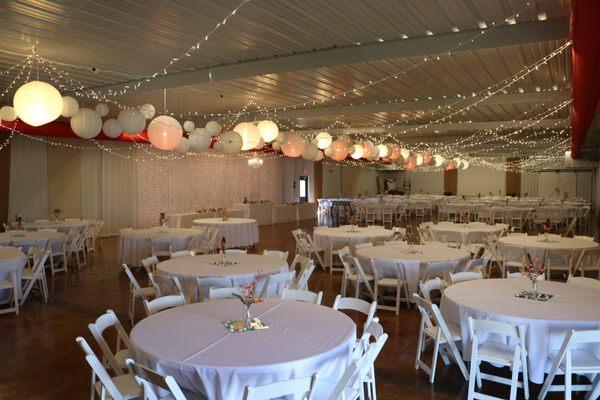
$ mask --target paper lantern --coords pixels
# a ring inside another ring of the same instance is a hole
[[[217,152],[222,152],[223,150],[223,143],[219,141],[217,141],[214,146],[214,150],[219,151]]]
[[[103,131],[106,136],[113,138],[117,138],[121,135],[122,131],[122,129],[120,123],[115,119],[109,119],[105,121],[104,122],[102,128]]]
[[[347,135],[343,134],[345,135],[340,135],[337,140],[338,140],[347,144],[347,146],[348,146],[352,145],[353,141],[351,137],[348,135]]]
[[[376,154],[378,154],[378,150],[377,147],[370,141],[366,140],[361,143],[363,149],[363,153],[362,157],[366,159],[371,159]]]
[[[317,145],[313,143],[308,143],[305,147],[302,153],[302,158],[306,160],[313,161],[314,161],[317,156],[319,152],[318,145]]]
[[[218,122],[214,121],[209,121],[205,126],[205,128],[212,137],[214,137],[218,136],[221,132],[222,128],[220,124]]]
[[[181,154],[186,154],[190,149],[190,143],[188,139],[184,137],[183,136],[179,144],[173,149],[177,152]]]
[[[330,146],[324,150],[324,156],[331,158],[334,153],[334,149]]]
[[[400,148],[399,145],[395,144],[391,144],[390,146],[389,144],[390,150],[390,154],[389,152],[388,158],[393,161],[397,159],[401,156],[400,152]]]
[[[377,160],[379,157],[379,150],[376,145],[371,149],[370,156],[368,159],[368,160],[373,161]]]
[[[319,150],[317,153],[317,155],[314,160],[315,161],[320,161],[324,158],[324,154],[323,151]]]
[[[417,165],[416,162],[416,158],[414,154],[409,154],[409,155],[405,160],[405,167],[410,170],[414,169]]]
[[[460,169],[462,168],[462,160],[460,158],[456,157],[454,158],[453,159],[453,160],[455,164],[455,168]]]
[[[286,133],[280,131],[277,136],[274,142],[278,142],[281,146],[286,141],[287,135]]]
[[[233,131],[229,131],[221,135],[220,142],[222,147],[221,151],[226,154],[235,154],[240,152],[242,148],[243,142],[242,136],[237,132]]]
[[[363,146],[362,145],[357,143],[358,144],[353,145],[353,152],[349,155],[354,159],[359,159],[363,156],[364,152]]]
[[[100,116],[101,117],[105,117],[109,112],[109,108],[107,104],[103,103],[100,103],[95,106],[95,110]]]
[[[326,131],[322,131],[317,134],[315,138],[317,142],[316,146],[317,145],[318,149],[325,149],[330,146],[332,142],[332,138],[330,134]]]
[[[429,165],[430,162],[432,157],[431,158],[431,154],[429,152],[425,152],[424,154],[423,152],[423,164],[425,165]]]
[[[384,144],[380,144],[376,146],[379,150],[379,157],[383,157],[382,158],[386,157],[390,154],[390,150],[387,145]]]
[[[148,138],[153,146],[161,150],[173,150],[181,141],[183,137],[183,133],[181,125],[175,118],[168,116],[162,115],[153,119],[148,126]]]
[[[277,124],[271,121],[266,120],[258,123],[257,128],[261,137],[266,143],[271,142],[277,138],[279,131]]]
[[[261,137],[260,136],[258,144],[253,148],[256,150],[260,150],[264,148],[266,144],[263,138]]]
[[[185,132],[191,132],[195,129],[195,125],[193,121],[189,120],[186,120],[183,125],[183,130],[184,128]]]
[[[410,155],[410,151],[409,150],[405,148],[401,148],[400,151],[401,156],[406,160],[409,156]]]
[[[424,160],[424,158],[422,154],[418,153],[416,155],[416,165],[419,166],[423,164]]]
[[[145,116],[140,110],[132,108],[125,108],[118,113],[117,120],[120,124],[122,128],[123,133],[127,135],[136,135],[142,132],[145,126],[146,122]]]
[[[280,142],[274,141],[272,143],[272,149],[278,151],[280,150],[281,146]]]
[[[305,143],[303,138],[299,135],[295,133],[291,133],[287,135],[284,143],[282,144],[281,149],[286,156],[291,157],[299,157],[302,153],[305,147]]]
[[[438,167],[442,166],[442,165],[444,162],[444,157],[438,154],[437,154],[433,156],[433,158],[435,161],[435,166]]]
[[[346,143],[339,140],[337,140],[333,142],[329,148],[333,148],[333,153],[331,157],[333,160],[338,161],[344,160],[348,155],[348,149],[347,151],[348,146]]]
[[[257,127],[251,122],[243,122],[236,125],[233,130],[238,133],[239,133],[242,138],[243,142],[242,150],[249,150],[254,148],[258,143],[260,139],[260,134]]]
[[[393,161],[396,165],[403,166],[405,161],[404,157],[400,156],[402,155],[397,155],[399,156],[394,160]]]
[[[462,169],[464,170],[468,168],[469,168],[470,164],[468,161],[464,160],[462,160]]]
[[[17,117],[16,111],[15,111],[14,107],[10,106],[4,106],[0,108],[0,118],[1,120],[10,122],[14,121]]]
[[[13,105],[18,116],[22,121],[32,126],[40,126],[55,120],[60,116],[63,106],[62,98],[59,91],[51,85],[47,83],[39,81],[31,81],[21,86],[15,93],[13,100]]]
[[[74,133],[81,138],[88,139],[95,137],[99,134],[103,126],[101,118],[97,112],[88,108],[80,108],[74,116],[70,118],[70,126]]]
[[[139,107],[140,111],[147,120],[152,119],[155,115],[155,108],[152,104],[146,103]]]
[[[452,170],[456,168],[456,162],[453,160],[449,160],[446,166],[446,170]]]
[[[79,109],[79,105],[76,99],[70,96],[66,96],[62,97],[62,99],[63,104],[62,105],[61,115],[64,117],[69,118],[73,116],[77,113]]]
[[[190,144],[191,150],[195,152],[199,152],[207,150],[210,146],[212,142],[212,138],[210,134],[203,128],[195,128],[191,133],[188,138]]]

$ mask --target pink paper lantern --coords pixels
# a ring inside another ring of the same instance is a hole
[[[305,147],[305,143],[303,138],[300,135],[293,133],[288,134],[284,143],[282,144],[281,149],[284,154],[289,157],[299,157],[302,153]]]
[[[399,145],[395,144],[390,144],[391,152],[388,156],[389,159],[393,161],[394,161],[400,157],[400,149]]]
[[[331,144],[329,148],[331,148],[333,152],[331,156],[331,160],[332,159],[335,161],[340,161],[345,159],[348,155],[348,147],[346,143],[340,140],[336,140]]]
[[[180,143],[183,137],[183,131],[180,123],[174,117],[163,115],[158,117],[157,117],[151,121],[148,127],[148,138],[154,147],[163,150],[172,150]]]

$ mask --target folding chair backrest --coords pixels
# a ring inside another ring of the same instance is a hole
[[[232,278],[222,277],[197,277],[196,282],[199,294],[199,300],[201,294],[208,290],[212,287],[215,288],[230,288],[234,286]]]
[[[157,265],[158,265],[159,261],[157,257],[155,256],[151,256],[141,260],[141,262],[145,270],[146,270],[148,274],[150,273],[154,273]]]
[[[600,280],[590,278],[586,277],[575,277],[571,275],[569,275],[567,282],[567,284],[570,284],[575,286],[586,287],[588,288],[600,290]]]
[[[142,386],[144,396],[143,399],[159,400],[154,393],[154,388],[159,388],[167,391],[171,393],[170,398],[174,400],[187,400],[181,389],[172,376],[164,376],[151,369],[136,363],[131,359],[127,359],[126,364],[133,374],[137,382]]]
[[[323,292],[316,293],[306,290],[301,290],[291,289],[285,288],[282,293],[281,298],[284,300],[291,300],[317,304],[320,305],[322,300]]]
[[[146,297],[145,296],[137,280],[133,275],[129,267],[124,263],[123,262],[122,266],[131,283],[136,296],[140,297],[144,299]]]
[[[172,308],[187,304],[185,299],[184,294],[180,293],[176,295],[171,295],[160,297],[150,301],[144,299],[144,307],[148,316],[157,313],[166,309]]]
[[[239,294],[240,290],[240,289],[236,287],[232,287],[218,288],[210,287],[209,290],[209,298],[210,300],[235,298],[234,294]]]
[[[447,262],[435,262],[427,264],[423,278],[425,280],[430,279],[435,277],[439,277],[443,279],[456,268],[457,263],[453,261]]]
[[[115,313],[111,310],[107,310],[107,312],[96,319],[95,323],[90,323],[88,327],[109,363],[114,372],[120,375],[122,370],[121,367],[117,361],[114,354],[108,345],[103,335],[104,331],[110,327],[114,327],[117,337],[117,346],[120,347],[120,342],[122,342],[128,350],[131,346],[129,338],[126,332],[120,323]]]
[[[265,249],[263,252],[263,255],[266,256],[276,257],[282,260],[287,261],[289,253],[288,251],[269,250]]]
[[[454,274],[450,272],[450,280],[452,284],[454,284],[466,281],[483,279],[483,274],[480,272],[459,272]]]
[[[177,251],[172,253],[171,255],[171,259],[173,259],[185,257],[191,257],[195,256],[195,255],[194,251],[190,250],[180,250],[182,251]]]
[[[150,280],[156,291],[157,297],[161,297],[167,295],[175,294],[184,293],[183,288],[178,278],[179,277],[159,274],[149,273],[148,275]]]
[[[372,270],[373,274],[378,281],[381,276],[391,276],[395,279],[405,281],[405,271],[403,263],[396,261],[386,260],[382,260],[372,259]]]
[[[268,400],[278,398],[288,397],[295,399],[310,399],[313,388],[316,381],[316,373],[310,377],[298,378],[251,387],[252,386],[246,386],[243,397],[243,400]]]
[[[377,302],[370,303],[364,300],[355,298],[347,297],[341,297],[341,295],[337,295],[332,308],[336,310],[352,310],[360,312],[366,316],[366,321],[364,326],[368,326],[372,320],[374,316],[377,306]]]
[[[469,316],[469,329],[471,336],[471,338],[474,337],[475,332],[482,332],[486,333],[499,335],[511,338],[519,338],[519,327],[514,325],[499,321],[489,320],[474,319]]]
[[[226,249],[225,252],[225,254],[247,254],[247,250],[237,249]]]
[[[85,357],[93,372],[100,380],[102,384],[110,395],[115,400],[124,400],[124,396],[119,390],[102,364],[83,337],[77,337],[76,341],[82,349],[86,355]]]
[[[434,278],[423,282],[419,282],[419,290],[424,299],[432,304],[431,292],[434,290],[439,290],[442,294],[446,284],[444,281],[439,278]]]

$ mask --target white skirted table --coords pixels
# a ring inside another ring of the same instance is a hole
[[[591,240],[568,238],[552,235],[548,237],[549,241],[545,241],[543,235],[535,236],[515,235],[499,238],[499,244],[502,245],[517,246],[541,250],[580,250],[591,249],[599,246],[599,243]]]
[[[463,245],[467,245],[473,243],[483,243],[483,238],[494,234],[498,235],[502,232],[503,228],[496,226],[478,222],[471,222],[466,224],[447,222],[442,222],[430,226],[430,230],[434,238],[439,241],[445,242],[448,240],[442,240],[445,238]]]
[[[390,240],[394,237],[394,232],[379,226],[375,226],[354,228],[350,226],[331,227],[319,227],[314,230],[313,235],[314,241],[316,245],[324,250],[325,254],[325,258],[324,262],[329,266],[333,264],[332,251],[333,250],[346,246],[352,247],[357,244],[369,242]]]
[[[200,233],[199,231],[194,229],[174,228],[168,228],[162,229],[158,227],[143,229],[124,229],[120,230],[119,234],[118,257],[119,263],[125,263],[129,265],[137,266],[141,265],[141,259],[151,256],[151,242],[152,238],[163,238],[170,241],[173,247],[172,251],[180,251],[188,248],[189,240],[191,237]]]
[[[258,273],[259,279],[256,289],[260,289],[265,278],[270,275],[289,271],[287,262],[276,257],[251,254],[235,254],[227,255],[227,259],[236,264],[227,266],[220,266],[215,264],[223,257],[219,254],[210,254],[191,257],[183,257],[165,261],[158,264],[157,269],[160,274],[178,277],[183,285],[186,296],[194,301],[197,301],[197,290],[196,277],[226,277],[232,279],[234,286],[247,285]],[[281,290],[273,286],[271,295],[280,294]],[[203,295],[206,299],[208,295],[206,291]]]
[[[52,228],[56,229],[60,232],[66,233],[72,229],[81,232],[92,222],[91,220],[81,219],[68,219],[66,220],[60,220],[48,221],[50,220],[31,222],[25,223],[25,228],[28,230],[35,230],[39,229]]]
[[[318,374],[319,378],[334,381],[339,380],[349,362],[356,338],[356,328],[354,322],[344,314],[327,307],[302,302],[268,299],[252,306],[252,316],[261,319],[270,329],[231,334],[223,325],[223,321],[242,318],[245,310],[239,300],[218,300],[187,305],[160,312],[142,320],[131,331],[132,354],[137,361],[166,375],[171,375],[183,388],[205,396],[211,400],[241,399],[246,385],[252,386]]]
[[[171,213],[167,214],[167,219],[166,223],[168,227],[175,228],[192,228],[194,220],[204,218],[210,218],[215,217],[222,216],[223,212],[221,211],[207,211],[203,212],[177,213]],[[236,208],[236,209],[227,210],[229,217],[245,217],[245,210]]]
[[[50,245],[53,252],[61,251],[62,244],[66,241],[66,234],[61,232],[41,231],[9,231],[0,233],[0,246],[8,246],[21,247],[25,253],[31,247],[35,247],[43,249],[45,248],[48,241],[50,241]]]
[[[18,296],[20,297],[21,291],[21,278],[22,272],[26,264],[26,257],[17,247],[0,247],[0,280],[12,280],[12,274],[16,274],[17,282],[17,287],[16,291]],[[9,294],[9,290],[4,290],[0,290],[0,300],[4,300],[8,298]]]
[[[453,285],[445,289],[441,304],[441,311],[446,320],[455,324],[461,328],[463,355],[468,360],[470,347],[468,323],[468,317],[501,321],[524,326],[526,330],[525,342],[528,353],[528,368],[530,380],[538,384],[543,382],[545,373],[550,365],[548,357],[551,352],[559,350],[568,331],[572,329],[577,330],[600,329],[600,314],[597,309],[600,302],[600,291],[593,289],[558,282],[542,281],[537,283],[538,292],[555,295],[549,300],[545,302],[514,297],[518,292],[532,289],[528,279],[484,279],[486,280],[468,281]],[[600,345],[594,345],[591,349],[600,358]]]
[[[411,246],[407,245],[389,245],[387,246],[378,246],[362,248],[357,250],[356,255],[363,266],[369,271],[372,269],[372,260],[379,260],[401,262],[404,266],[408,289],[411,295],[418,291],[418,284],[420,276],[421,266],[431,262],[456,262],[455,272],[462,270],[470,258],[470,254],[464,249],[457,249],[443,246],[425,245],[413,245],[411,253]],[[382,277],[386,277],[386,271],[378,271]]]
[[[269,225],[273,224],[273,216],[274,204],[269,202],[262,203],[237,203],[232,205],[236,208],[244,210],[244,217],[249,218],[256,219],[259,226],[265,225]]]
[[[228,247],[249,247],[254,245],[259,242],[259,234],[257,221],[255,219],[245,218],[228,218],[227,220],[223,220],[223,218],[206,218],[194,220],[193,225],[195,228],[202,227],[215,227],[219,228],[219,236],[225,237]]]

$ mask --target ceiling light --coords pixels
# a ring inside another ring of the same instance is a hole
[[[509,25],[515,25],[516,23],[516,19],[513,17],[509,17],[511,18],[507,18],[506,21]]]
[[[433,32],[429,30],[426,30],[425,33],[427,36],[432,36],[433,34]]]
[[[452,32],[458,32],[461,30],[457,27],[453,27],[451,28]]]
[[[377,38],[377,41],[380,42],[384,42],[384,39],[382,38]]]
[[[409,37],[405,34],[401,34],[400,38],[401,37],[402,39],[406,39]]]
[[[487,28],[487,24],[484,22],[482,21],[478,23],[478,27],[481,29],[483,29]]]
[[[538,15],[538,19],[539,21],[543,21],[547,19],[547,14],[544,12],[539,12]]]

